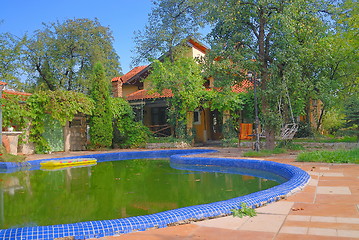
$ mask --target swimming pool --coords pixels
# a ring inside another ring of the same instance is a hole
[[[213,150],[196,149],[194,150],[173,150],[151,151],[124,152],[88,155],[86,157],[96,158],[98,162],[107,161],[144,158],[157,158],[170,157],[172,165],[177,168],[202,170],[200,168],[209,168],[216,172],[217,167],[227,168],[228,167],[236,167],[248,169],[249,176],[251,171],[257,169],[265,171],[270,175],[275,175],[288,181],[272,188],[244,196],[217,202],[181,208],[153,214],[149,215],[118,219],[111,220],[93,221],[59,225],[5,229],[0,230],[0,238],[5,239],[50,239],[68,236],[75,236],[75,239],[95,238],[143,230],[158,227],[158,228],[165,227],[171,224],[191,219],[203,219],[209,217],[231,214],[231,209],[236,208],[243,202],[249,206],[258,207],[273,201],[276,201],[299,190],[305,186],[309,180],[309,175],[299,168],[289,165],[273,162],[258,160],[218,158],[210,158],[190,156],[182,156],[184,155],[213,152]],[[1,163],[0,168],[9,172],[15,170],[15,167],[23,167],[13,163]],[[41,160],[30,161],[27,167],[31,169],[39,169]]]

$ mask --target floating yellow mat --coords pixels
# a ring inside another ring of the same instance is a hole
[[[53,160],[42,162],[39,164],[43,167],[61,167],[79,165],[84,165],[95,164],[97,163],[97,159],[93,158],[78,158],[74,159],[69,159],[57,160]]]

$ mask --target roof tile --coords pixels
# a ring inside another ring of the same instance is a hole
[[[171,90],[169,89],[164,89],[162,92],[162,94],[156,93],[151,93],[151,91],[146,90],[142,89],[142,90],[137,91],[128,95],[126,98],[128,101],[135,100],[146,99],[163,98],[168,98],[173,97],[173,94]]]
[[[125,83],[129,80],[134,76],[140,72],[147,67],[147,65],[145,66],[141,66],[133,68],[133,69],[124,75],[120,77],[116,77],[111,80],[113,82],[119,81],[120,80],[124,83]]]

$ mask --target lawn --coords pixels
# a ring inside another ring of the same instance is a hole
[[[297,157],[297,161],[302,162],[315,162],[336,163],[354,163],[359,164],[359,148],[354,148],[356,149],[346,150],[324,151],[320,151],[306,152],[300,153]]]

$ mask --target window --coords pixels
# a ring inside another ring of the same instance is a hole
[[[201,120],[200,117],[200,111],[199,110],[195,110],[193,116],[193,124],[200,124]]]

